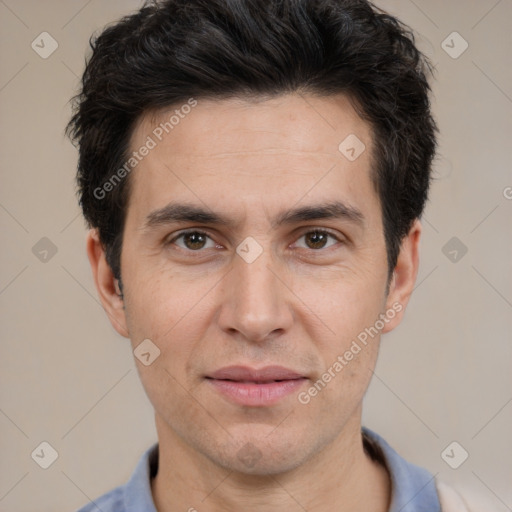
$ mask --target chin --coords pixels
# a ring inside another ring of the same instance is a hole
[[[237,442],[235,446],[231,445],[226,447],[221,456],[217,451],[213,456],[212,461],[228,470],[242,474],[258,476],[276,475],[292,471],[301,465],[308,458],[306,445],[293,439],[282,439],[278,441],[270,442],[268,437],[255,438],[249,439],[246,435],[244,440]]]

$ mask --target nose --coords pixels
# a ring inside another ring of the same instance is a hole
[[[238,336],[242,339],[255,343],[260,343],[272,337],[284,334],[290,329],[293,323],[293,313],[290,299],[293,295],[286,283],[285,276],[273,262],[269,250],[265,250],[256,260],[249,263],[237,254],[234,255],[233,266],[231,270],[222,281],[221,298],[222,302],[218,320],[221,328],[232,336]]]

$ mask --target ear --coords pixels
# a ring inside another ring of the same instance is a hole
[[[117,281],[106,259],[104,248],[100,241],[98,233],[96,229],[91,229],[88,234],[86,244],[89,261],[92,269],[95,285],[104,309],[115,330],[124,337],[129,337],[125,313],[124,304]]]
[[[420,221],[416,218],[409,232],[403,240],[401,246],[397,261],[390,284],[389,292],[386,301],[386,311],[394,311],[396,314],[387,322],[382,330],[382,333],[388,332],[395,328],[402,320],[407,305],[415,284],[419,265],[419,244],[422,228]]]

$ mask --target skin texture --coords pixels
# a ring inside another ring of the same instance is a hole
[[[382,332],[388,332],[400,323],[416,279],[421,225],[417,220],[403,242],[388,294],[386,290],[388,268],[379,199],[370,178],[372,134],[370,126],[357,115],[349,100],[341,95],[321,98],[294,94],[266,100],[203,100],[151,150],[131,174],[132,185],[121,255],[124,301],[120,296],[95,229],[88,234],[87,247],[96,285],[104,307],[118,333],[131,339],[133,349],[149,337],[162,353],[149,367],[136,360],[143,386],[154,407],[160,450],[159,472],[153,483],[153,494],[158,510],[236,511],[288,510],[387,511],[391,490],[386,470],[366,457],[360,434],[362,401],[376,363],[381,335],[375,336],[308,404],[300,403],[295,392],[269,407],[239,406],[218,393],[204,376],[227,365],[241,365],[257,368],[279,364],[307,377],[299,391],[308,390],[349,348],[358,335],[398,303],[402,309],[386,322]],[[172,202],[191,204],[230,218],[230,226],[196,222],[162,223],[148,228],[147,216]],[[273,220],[285,210],[339,200],[362,214],[361,223],[345,218],[314,219],[279,225]],[[160,112],[142,117],[132,136],[132,148],[139,148],[169,112]],[[352,163],[337,148],[349,134],[356,134],[367,149]],[[263,252],[250,264],[235,252],[246,236],[256,240]],[[209,235],[199,241],[177,236],[191,227]],[[325,229],[333,235],[320,244],[310,233],[316,229]]]

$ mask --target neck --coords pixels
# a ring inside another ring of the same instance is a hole
[[[235,472],[219,466],[188,445],[157,418],[157,427],[159,438],[159,470],[152,483],[153,496],[158,512],[173,512],[177,510],[205,512],[235,512],[242,510],[249,512],[260,512],[282,508],[287,511],[350,512],[369,510],[376,512],[387,512],[390,501],[390,480],[386,469],[371,459],[364,449],[359,416],[356,422],[352,421],[335,440],[301,466],[290,471],[273,475],[254,475]]]

